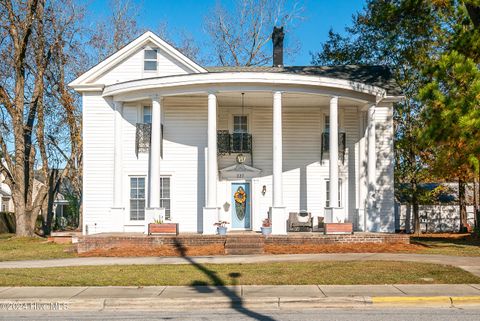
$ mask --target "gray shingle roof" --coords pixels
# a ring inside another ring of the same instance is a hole
[[[385,89],[389,95],[402,95],[400,88],[396,84],[390,69],[386,66],[371,66],[349,65],[345,65],[343,66],[295,66],[273,67],[269,66],[243,67],[206,67],[208,72],[272,72],[307,75],[313,75],[325,77],[335,78],[363,83],[379,87]]]

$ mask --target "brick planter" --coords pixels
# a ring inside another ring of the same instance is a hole
[[[178,235],[178,223],[161,223],[163,224],[150,223],[148,226],[148,233],[149,235],[156,234],[173,234]]]
[[[353,224],[351,223],[325,223],[325,227],[324,232],[326,234],[353,234]]]

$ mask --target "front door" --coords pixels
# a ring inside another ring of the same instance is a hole
[[[232,208],[232,216],[231,227],[234,229],[251,229],[251,202],[250,187],[250,183],[232,183]]]

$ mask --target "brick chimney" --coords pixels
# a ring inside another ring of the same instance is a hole
[[[276,67],[283,67],[283,45],[284,35],[283,26],[281,27],[274,27],[272,35],[273,49],[273,66]]]

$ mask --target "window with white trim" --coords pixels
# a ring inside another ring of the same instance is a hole
[[[152,120],[152,107],[150,106],[144,106],[143,109],[143,123],[147,124],[151,124]]]
[[[325,115],[324,120],[324,131],[325,133],[329,133],[330,129],[330,119],[329,115]]]
[[[144,52],[144,71],[156,71],[157,69],[157,50],[155,49],[145,49]]]
[[[162,176],[160,179],[160,207],[165,209],[165,219],[169,220],[170,219],[171,209],[171,180],[169,176]]]
[[[146,201],[145,192],[145,177],[130,177],[130,220],[145,220],[145,199]]]
[[[248,117],[245,115],[241,115],[239,116],[233,116],[233,132],[236,133],[248,133]]]
[[[326,207],[330,207],[330,181],[328,180],[326,180]],[[343,180],[339,179],[338,184],[338,203],[341,208],[342,205],[341,191],[342,189],[342,181]]]

